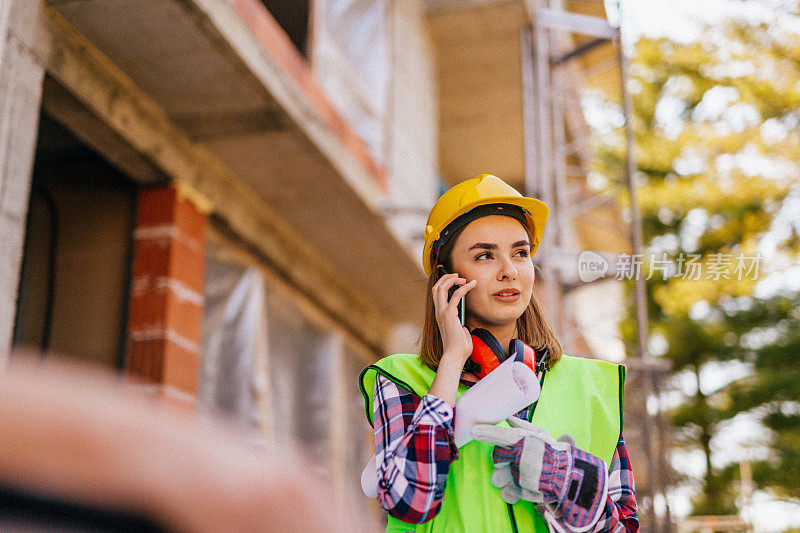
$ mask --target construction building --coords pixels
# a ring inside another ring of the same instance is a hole
[[[221,410],[254,425],[265,446],[290,442],[307,449],[344,493],[357,491],[361,467],[372,454],[372,438],[356,383],[360,369],[387,352],[416,350],[426,282],[420,259],[425,218],[442,189],[486,171],[551,204],[553,216],[540,253],[548,304],[568,353],[619,359],[621,342],[609,357],[598,325],[613,331],[615,315],[581,312],[622,296],[617,285],[581,287],[574,274],[577,251],[630,252],[629,230],[610,198],[595,198],[584,184],[590,152],[579,96],[580,85],[618,83],[616,33],[605,21],[603,3],[592,0],[564,2],[448,0],[323,0],[288,2],[269,0],[4,0],[0,12],[0,355],[19,345],[61,353],[117,369],[146,384],[156,396],[202,410]],[[378,512],[375,504],[362,497],[364,512]]]

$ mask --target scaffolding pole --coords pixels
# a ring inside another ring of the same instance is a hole
[[[622,49],[619,30],[610,26],[604,19],[566,12],[547,4],[549,0],[529,0],[528,5],[533,21],[533,28],[521,31],[523,96],[524,100],[526,192],[542,199],[551,209],[551,222],[545,229],[545,238],[549,245],[540,259],[546,282],[545,290],[546,304],[554,315],[554,328],[560,335],[569,337],[563,298],[565,284],[555,251],[570,252],[570,214],[586,205],[586,199],[572,206],[569,191],[570,168],[566,161],[569,154],[565,119],[564,94],[566,87],[562,70],[568,62],[605,42],[613,41],[618,47],[617,65],[620,71],[626,141],[626,187],[630,195],[631,211],[630,238],[634,254],[642,254],[643,246],[641,219],[636,187],[636,165],[631,114],[631,102],[627,87],[627,61]],[[669,533],[672,527],[666,496],[668,468],[666,464],[666,422],[660,409],[650,412],[647,406],[648,400],[653,399],[658,403],[661,379],[669,370],[669,365],[650,356],[647,349],[648,323],[645,279],[639,274],[635,278],[634,301],[637,329],[637,352],[628,364],[640,386],[642,400],[637,407],[643,423],[640,429],[641,442],[646,458],[650,501],[644,506],[651,531]],[[564,34],[580,33],[591,36],[593,40],[570,51],[564,51],[563,41],[557,39],[557,32]],[[666,513],[656,513],[655,503],[660,496],[666,508]]]
[[[535,126],[532,130],[536,148],[535,152],[536,172],[534,176],[526,176],[526,183],[533,183],[531,190],[536,192],[543,202],[558,212],[554,195],[553,160],[551,156],[553,149],[552,127],[553,123],[550,88],[552,83],[548,61],[539,61],[539,54],[549,54],[548,34],[541,28],[534,25],[532,48],[537,51],[537,58],[533,59],[529,48],[527,54],[532,59],[527,68],[533,67],[532,72],[534,95],[533,102],[535,111],[533,115]],[[541,267],[544,275],[545,301],[546,308],[550,310],[551,326],[558,334],[564,334],[562,301],[557,271],[553,259],[553,250],[559,247],[558,220],[556,224],[550,223],[545,227],[543,240],[552,244],[553,246],[544,247],[541,259]]]
[[[625,127],[626,149],[626,183],[629,195],[631,222],[631,233],[634,257],[641,257],[643,253],[643,234],[636,179],[637,166],[632,118],[632,106],[630,94],[627,89],[628,73],[628,61],[624,51],[620,32],[616,38],[619,62],[621,89]],[[660,494],[664,499],[665,513],[662,521],[655,514],[654,502],[652,512],[654,531],[668,533],[672,528],[664,481],[667,473],[664,462],[665,438],[663,413],[657,401],[656,413],[650,413],[646,405],[644,406],[650,422],[642,431],[647,447],[652,478],[657,482],[653,484],[652,495],[653,499]],[[647,346],[649,320],[648,315],[645,279],[641,272],[634,271],[634,289],[637,329],[637,343],[638,355],[644,371],[643,381],[645,399],[658,398],[659,392],[659,365],[649,353]]]

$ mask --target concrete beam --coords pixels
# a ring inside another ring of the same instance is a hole
[[[165,112],[55,11],[46,5],[35,3],[36,9],[29,9],[26,25],[20,29],[20,38],[45,67],[49,75],[68,91],[90,112],[164,174],[183,187],[206,199],[212,206],[212,222],[225,230],[318,305],[327,314],[377,352],[383,352],[383,344],[389,336],[391,321],[376,308],[362,291],[346,283],[321,255],[301,238],[258,197],[206,149],[194,143],[167,117]]]
[[[0,259],[0,355],[0,367],[4,364],[11,346],[14,322],[21,262],[23,251],[32,168],[37,136],[40,102],[44,72],[42,64],[9,29],[19,22],[21,10],[28,0],[4,0],[0,5]]]

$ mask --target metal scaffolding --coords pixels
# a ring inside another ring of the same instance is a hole
[[[622,48],[619,28],[612,27],[605,19],[563,11],[558,0],[529,0],[528,5],[533,24],[521,33],[525,131],[526,193],[540,198],[550,206],[555,219],[545,229],[545,240],[550,244],[537,255],[545,280],[545,304],[552,312],[554,329],[569,343],[570,332],[574,331],[564,305],[564,294],[576,284],[564,277],[563,257],[577,258],[579,251],[570,236],[571,218],[606,202],[609,198],[588,194],[585,187],[575,194],[579,180],[585,180],[588,157],[588,134],[580,132],[574,113],[580,114],[580,107],[565,103],[565,95],[581,86],[580,69],[570,67],[570,63],[592,49],[610,43],[618,49],[616,61],[603,67],[619,69],[627,146],[625,179],[631,207],[630,227],[622,229],[630,241],[634,256],[643,253],[642,233],[635,179],[636,169],[631,114],[630,96],[627,91],[627,61]],[[637,329],[637,348],[635,357],[625,361],[628,370],[626,428],[629,442],[635,440],[645,456],[647,482],[638,493],[642,523],[647,531],[670,532],[673,528],[666,496],[671,471],[666,459],[668,428],[666,417],[656,406],[661,384],[670,369],[668,364],[651,356],[647,351],[648,319],[644,277],[637,275],[634,282],[634,300]],[[572,39],[573,34],[588,35],[591,39],[576,47]],[[579,160],[578,166],[569,164],[570,158]]]

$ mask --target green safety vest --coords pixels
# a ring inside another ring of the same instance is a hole
[[[577,447],[599,457],[609,465],[621,435],[624,367],[603,361],[565,355],[542,378],[542,392],[528,417],[531,422],[548,430],[554,439],[568,432],[575,438]],[[388,516],[387,532],[415,531],[422,532],[548,532],[548,526],[531,501],[521,500],[513,505],[506,504],[500,497],[500,490],[491,484],[493,444],[474,440],[459,448],[459,457],[450,466],[441,508],[435,518],[423,524],[409,524]],[[367,420],[373,426],[373,395],[375,379],[378,373],[420,396],[427,395],[436,373],[424,364],[416,354],[395,354],[382,359],[365,369],[360,375],[360,387],[365,399]],[[467,390],[467,386],[459,385],[458,396]]]

